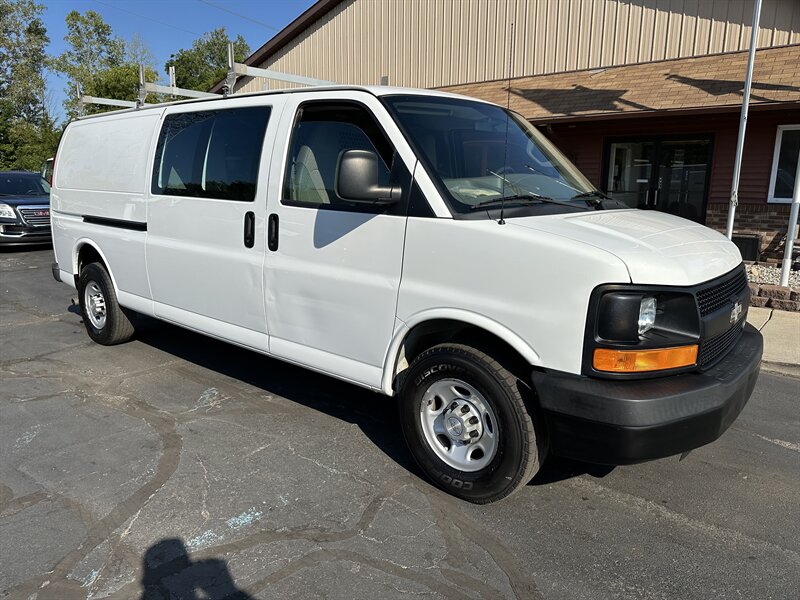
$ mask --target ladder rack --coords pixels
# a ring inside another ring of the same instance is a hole
[[[234,94],[232,91],[238,78],[242,76],[254,77],[310,86],[331,85],[336,85],[336,82],[320,79],[285,73],[273,70],[254,67],[235,61],[233,43],[229,42],[227,50],[228,71],[225,79],[222,95],[210,92],[206,92],[177,87],[174,66],[169,66],[169,86],[145,81],[145,66],[140,63],[138,73],[137,99],[133,101],[92,96],[84,94],[80,83],[76,84],[79,116],[84,116],[85,106],[90,104],[138,109],[150,105],[145,102],[148,93],[164,94],[173,97],[196,98],[226,97]]]

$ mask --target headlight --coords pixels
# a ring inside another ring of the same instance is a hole
[[[587,331],[585,362],[587,373],[631,374],[682,368],[696,365],[700,327],[699,317],[694,296],[680,291],[658,291],[649,286],[608,285],[596,289],[592,296]]]
[[[638,334],[641,336],[653,328],[655,324],[657,304],[655,297],[648,296],[641,299],[638,321]]]
[[[12,219],[16,220],[16,215],[12,207],[4,203],[0,203],[0,218],[8,219]]]

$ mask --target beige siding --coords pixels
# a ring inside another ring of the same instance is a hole
[[[602,67],[743,50],[748,48],[753,8],[752,0],[346,0],[312,25],[305,32],[259,66],[290,73],[354,84],[376,84],[387,74],[391,85],[434,87],[498,79]],[[800,0],[763,0],[759,48],[800,43]],[[265,90],[265,80],[241,79],[236,91]],[[268,85],[274,88],[287,86],[271,80]],[[512,53],[511,23],[515,24]]]

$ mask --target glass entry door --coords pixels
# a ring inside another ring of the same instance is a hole
[[[623,201],[633,208],[662,210],[698,222],[704,222],[710,164],[711,140],[708,136],[689,139],[664,138],[645,140],[611,142],[609,149],[609,162],[606,180],[606,191],[610,196]]]

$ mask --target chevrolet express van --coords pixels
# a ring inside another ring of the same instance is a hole
[[[736,418],[753,392],[763,347],[759,333],[745,322],[750,294],[739,250],[722,235],[698,224],[661,212],[631,209],[599,192],[548,140],[520,116],[497,105],[450,94],[385,87],[325,87],[186,101],[81,118],[67,126],[55,161],[52,200],[56,279],[76,287],[88,336],[102,345],[130,340],[138,312],[398,398],[400,424],[413,456],[434,484],[468,501],[486,503],[505,497],[533,477],[548,453],[604,464],[627,464],[683,453],[717,439]]]

